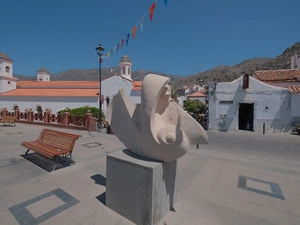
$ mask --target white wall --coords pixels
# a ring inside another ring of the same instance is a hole
[[[249,89],[243,90],[242,85],[243,79],[243,76],[231,82],[218,83],[214,91],[215,84],[211,83],[209,85],[209,130],[238,130],[239,108],[239,103],[254,103],[254,121],[253,128],[255,132],[262,132],[264,122],[266,126],[266,131],[289,131],[291,128],[291,100],[289,91],[285,88],[273,87],[265,84],[249,76]]]
[[[292,93],[291,98],[291,115],[294,117],[300,117],[300,93]]]
[[[13,77],[13,64],[11,62],[7,62],[7,61],[2,59],[0,62],[0,66],[1,68],[0,72],[0,76],[11,77]],[[9,73],[6,72],[6,66],[8,66],[10,68]]]
[[[18,79],[12,78],[0,77],[0,93],[4,93],[9,91],[17,89],[16,88],[16,80]]]
[[[10,111],[12,111],[15,105],[19,106],[20,112],[24,112],[26,108],[30,109],[35,110],[37,106],[41,106],[44,112],[46,108],[51,108],[53,114],[63,109],[70,108],[75,108],[85,106],[95,107],[99,108],[98,101],[98,96],[92,97],[27,97],[7,96],[0,96],[0,108],[6,108]]]

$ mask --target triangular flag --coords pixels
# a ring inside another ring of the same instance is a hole
[[[126,46],[127,46],[129,41],[130,35],[130,34],[129,32],[126,36]]]
[[[140,28],[143,33],[143,27],[144,17],[142,17],[139,22],[140,24]]]
[[[120,46],[120,42],[117,46],[117,53],[118,51]]]
[[[150,12],[150,20],[151,22],[153,17],[155,6],[156,6],[156,2],[154,2],[151,6],[149,10]]]
[[[124,39],[122,39],[121,44],[121,49],[123,47],[124,43]]]
[[[113,54],[113,50],[111,50],[110,53],[111,57]]]
[[[165,5],[167,6],[168,0],[164,0]]]
[[[132,39],[134,39],[136,34],[136,27],[135,25],[132,29]]]

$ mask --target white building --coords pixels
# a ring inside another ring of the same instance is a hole
[[[214,130],[227,131],[246,130],[258,132],[273,132],[271,131],[287,132],[292,131],[295,123],[300,121],[300,84],[298,80],[300,77],[300,70],[281,70],[277,71],[256,71],[254,77],[247,75],[241,77],[231,82],[213,83],[209,83],[209,121],[208,130]]]
[[[37,112],[42,113],[47,107],[53,114],[65,108],[75,108],[84,106],[99,107],[99,81],[51,81],[51,73],[44,67],[37,71],[37,81],[17,81],[17,79],[13,77],[13,61],[9,56],[4,53],[0,53],[0,108],[6,108],[11,111],[18,107],[21,112],[31,109]],[[127,95],[132,102],[136,103],[140,103],[140,99],[141,81],[133,81],[131,78],[131,67],[132,65],[129,58],[125,55],[124,55],[119,63],[121,75],[113,75],[101,81],[102,109],[106,113],[106,106],[113,97],[122,88],[124,88]]]
[[[300,69],[300,56],[298,56],[296,52],[295,53],[292,57],[291,60],[291,69]]]

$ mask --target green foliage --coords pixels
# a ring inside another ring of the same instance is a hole
[[[93,107],[81,107],[72,109],[67,108],[69,113],[70,113],[71,116],[83,116],[88,112],[86,111],[90,110],[90,112],[93,116],[94,117],[98,118],[99,116],[99,108]],[[105,115],[102,110],[102,119],[105,119]],[[65,110],[64,110],[60,111],[61,116],[65,111],[66,113],[66,110]]]
[[[206,109],[206,105],[202,102],[198,100],[187,100],[184,104],[184,108],[186,109],[188,113],[201,114],[205,113]]]

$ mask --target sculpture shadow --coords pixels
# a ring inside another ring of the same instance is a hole
[[[157,160],[151,159],[149,159],[136,154],[127,149],[123,149],[125,150],[122,150],[124,154],[125,154],[131,157],[136,159],[145,161],[150,162],[162,162]]]
[[[106,205],[106,192],[103,192],[103,193],[97,196],[96,197],[97,200],[99,201],[104,205]]]
[[[101,186],[106,186],[106,178],[100,174],[96,174],[90,177],[90,178],[94,180],[96,184],[103,185]]]

